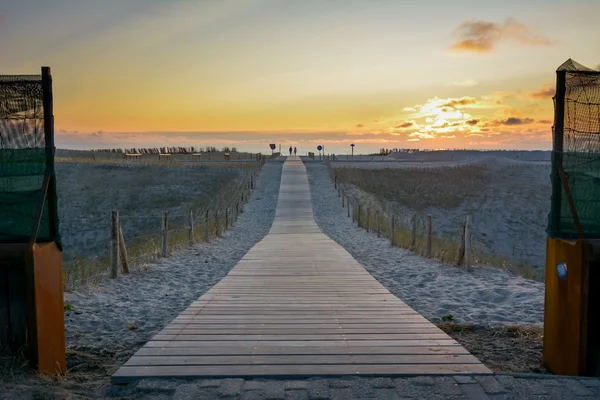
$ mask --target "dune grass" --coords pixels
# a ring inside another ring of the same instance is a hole
[[[394,245],[411,251],[422,256],[427,256],[426,212],[434,208],[440,208],[449,212],[464,206],[466,202],[476,203],[486,200],[487,194],[481,192],[494,190],[492,176],[485,165],[429,168],[394,168],[368,169],[341,167],[331,168],[330,173],[346,190],[354,204],[363,204],[360,217],[362,228],[366,225],[366,207],[370,207],[369,230],[376,231],[375,211],[379,210],[381,235],[390,239],[391,234],[390,221],[394,214]],[[472,264],[496,267],[505,269],[529,279],[544,281],[544,270],[536,268],[526,261],[516,261],[473,245],[472,252]],[[431,258],[446,264],[456,265],[459,258],[462,236],[462,226],[458,223],[453,233],[433,231],[431,241]],[[417,232],[415,244],[413,246],[411,221],[406,221],[406,212],[413,212],[416,217]],[[398,206],[402,209],[402,217],[398,215]]]

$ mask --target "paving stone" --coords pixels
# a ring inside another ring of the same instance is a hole
[[[183,384],[178,387],[175,392],[172,398],[174,400],[212,400],[220,398],[218,391],[214,388],[202,388],[196,384]]]
[[[157,380],[149,379],[144,379],[139,381],[135,388],[136,391],[141,392],[147,393],[156,392],[160,393],[164,392],[169,393],[174,393],[177,387],[185,383],[184,381]]]
[[[479,376],[474,379],[482,386],[486,393],[490,394],[494,394],[505,393],[506,389],[500,384],[494,376]]]
[[[338,379],[334,380],[330,380],[328,385],[332,388],[348,388],[352,385],[352,380],[348,379]]]
[[[395,388],[378,388],[374,390],[374,398],[378,400],[397,400],[402,398],[398,392]]]
[[[244,381],[243,379],[223,379],[218,389],[218,391],[221,397],[232,397],[237,396],[240,394]]]
[[[308,382],[304,380],[293,380],[291,381],[285,381],[284,386],[285,390],[303,389],[307,389],[308,385]]]
[[[456,375],[454,378],[459,384],[472,384],[477,383],[473,377],[471,376]]]
[[[308,386],[308,392],[310,400],[325,400],[329,399],[329,385],[327,381],[323,380],[316,381],[311,381]]]
[[[531,379],[515,378],[514,383],[513,390],[518,390],[523,393],[530,393],[533,395],[550,395],[554,393],[560,393],[560,387],[552,386],[546,384],[545,379]]]
[[[352,392],[350,388],[331,388],[330,391],[330,399],[333,400],[349,400],[353,399],[352,394]]]
[[[401,397],[406,398],[416,398],[420,397],[420,393],[419,388],[411,383],[408,378],[398,378],[394,380],[396,386],[396,390]]]
[[[307,390],[304,390],[297,389],[293,390],[287,390],[285,393],[285,400],[308,400],[309,398]]]
[[[265,395],[264,391],[260,390],[249,390],[251,391],[246,391],[241,395],[240,400],[265,400]]]
[[[496,378],[505,388],[510,389],[514,387],[517,383],[514,377],[513,376],[503,375],[497,375]]]
[[[243,387],[243,391],[250,391],[263,390],[265,387],[265,382],[259,381],[250,380],[246,380],[244,383]]]
[[[585,386],[577,380],[573,379],[572,379],[565,381],[565,385],[573,394],[574,395],[578,397],[583,397],[587,396],[589,397],[594,396],[594,394],[589,388]]]
[[[354,397],[358,399],[363,399],[370,398],[374,397],[374,390],[369,381],[369,379],[360,379],[353,382],[351,386],[352,392]]]
[[[266,400],[281,400],[285,398],[285,391],[283,382],[277,381],[272,381],[270,382],[266,382],[264,391]]]
[[[459,396],[463,394],[463,393],[455,379],[451,377],[436,377],[434,380],[439,389],[442,394],[449,396]]]
[[[600,379],[581,379],[579,382],[583,385],[589,388],[600,390]]]
[[[378,377],[376,378],[369,379],[371,384],[374,388],[395,388],[395,385],[392,379],[387,377]]]
[[[418,377],[410,379],[412,383],[419,386],[435,386],[435,382],[433,378],[428,376],[420,376]]]
[[[219,387],[221,383],[221,380],[215,380],[202,380],[198,382],[198,384],[200,387],[207,388],[213,387],[214,388]]]
[[[463,392],[469,400],[485,400],[489,399],[483,388],[478,384],[464,384],[459,386]]]
[[[508,394],[504,393],[499,393],[501,394],[489,394],[488,396],[490,400],[510,400],[515,399],[514,397],[510,397]]]

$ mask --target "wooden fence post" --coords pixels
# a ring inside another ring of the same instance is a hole
[[[191,209],[189,212],[189,241],[190,245],[193,245],[194,241],[194,229],[193,216],[193,212]]]
[[[366,229],[367,233],[369,233],[370,227],[370,216],[369,209],[367,206],[366,211]]]
[[[112,211],[111,220],[112,224],[111,235],[111,271],[110,278],[114,279],[117,278],[118,271],[119,255],[119,211]]]
[[[412,230],[411,249],[415,250],[416,246],[417,226],[417,215],[415,214],[413,214],[411,230]]]
[[[127,274],[129,273],[128,257],[126,247],[120,223],[120,219],[119,222],[119,247],[120,257],[122,265],[122,273]]]
[[[338,198],[342,197],[341,196],[341,189],[339,187],[337,188]]]
[[[224,230],[227,230],[229,227],[229,210],[227,206],[225,209],[225,226]]]
[[[236,205],[236,221],[239,217],[239,202],[237,202]]]
[[[345,193],[344,189],[342,189],[341,202],[342,208],[346,207],[345,206]]]
[[[395,233],[395,216],[393,215],[391,216],[390,229],[391,233],[390,234],[390,245],[393,246],[394,246],[395,239],[394,241]]]
[[[204,235],[204,242],[208,242],[209,240],[209,211],[207,210],[205,214],[205,218]]]
[[[357,209],[357,227],[360,228],[361,226],[361,218],[360,220],[361,214],[361,206],[362,205],[358,204]]]
[[[431,258],[432,246],[432,215],[430,214],[428,215],[427,228],[427,250],[426,254],[427,258]]]
[[[377,236],[379,239],[381,235],[380,224],[380,219],[379,210],[376,210],[376,222]]]
[[[471,237],[472,223],[472,219],[471,215],[467,215],[467,218],[465,228],[465,265],[468,271],[472,271],[471,264]]]
[[[166,210],[163,214],[163,219],[162,246],[162,257],[167,257],[168,237],[168,213]]]
[[[216,237],[218,237],[220,236],[219,227],[218,210],[215,213],[215,233]]]
[[[457,266],[461,266],[462,265],[464,261],[465,249],[465,240],[466,234],[465,236],[466,226],[466,222],[464,222],[462,227],[462,231],[460,243],[458,251],[458,255],[456,264]]]
[[[347,210],[347,217],[348,217],[352,216],[350,215],[351,211],[350,210],[351,204],[349,198],[346,198],[347,208],[346,206]]]
[[[334,188],[337,189],[337,176],[334,176]],[[338,196],[339,198],[339,195]]]

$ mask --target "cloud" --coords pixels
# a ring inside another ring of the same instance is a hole
[[[358,124],[357,123],[356,128],[362,128],[365,126],[362,124]]]
[[[453,99],[444,104],[443,103],[440,107],[458,108],[460,106],[465,106],[475,104],[477,103],[476,99],[468,97],[464,97],[460,99]]]
[[[401,124],[395,126],[394,128],[397,129],[404,128],[408,128],[414,125],[414,122],[410,121],[408,121]]]
[[[497,120],[491,121],[485,124],[487,126],[511,126],[518,125],[529,124],[534,122],[534,119],[530,118],[508,117],[510,118],[508,118],[504,120]]]
[[[413,107],[404,107],[402,110],[402,111],[407,112],[413,112],[418,111]]]
[[[542,46],[551,44],[551,41],[543,35],[537,33],[535,29],[519,22],[514,18],[509,18],[503,23],[475,20],[468,20],[461,23],[455,30],[454,34],[458,40],[448,48],[456,52],[489,53],[493,51],[499,43],[507,41],[512,41],[522,45],[535,46]]]
[[[479,84],[479,82],[472,80],[465,80],[463,81],[454,81],[447,84],[445,85],[448,86],[466,87],[470,87],[475,86]]]
[[[544,99],[551,98],[555,95],[555,88],[553,84],[550,83],[548,84],[543,85],[543,87],[536,91],[528,94],[530,95],[528,96],[535,98],[540,98]]]
[[[436,137],[436,136],[430,133],[424,132],[414,132],[409,135],[411,137],[417,137],[421,139],[435,139]]]
[[[480,121],[477,119],[474,119],[466,121],[467,124],[473,126],[477,125]]]

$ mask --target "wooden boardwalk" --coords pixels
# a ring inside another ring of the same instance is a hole
[[[321,232],[314,220],[306,170],[299,158],[288,158],[284,166],[275,220],[269,234],[248,252],[226,277],[186,309],[122,366],[112,378],[116,384],[149,377],[287,377],[365,375],[484,374],[492,373],[455,341],[384,288],[343,248]]]

